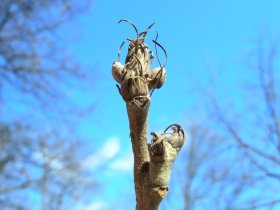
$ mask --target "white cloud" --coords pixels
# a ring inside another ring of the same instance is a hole
[[[98,166],[104,162],[112,159],[117,155],[120,150],[120,146],[119,139],[115,137],[111,137],[113,138],[109,138],[101,148],[101,149],[94,153],[86,157],[83,161],[83,166],[86,168],[93,168]]]
[[[128,154],[127,155],[117,159],[110,164],[110,169],[113,170],[121,171],[126,172],[131,172],[133,169],[134,161],[132,152]]]
[[[100,151],[101,154],[103,154],[103,157],[107,159],[111,159],[112,158],[119,152],[120,148],[119,139],[114,137],[115,138],[110,138],[105,144]]]
[[[95,202],[90,204],[86,206],[85,206],[84,210],[99,210],[104,209],[105,205],[105,203],[101,201],[99,202]]]

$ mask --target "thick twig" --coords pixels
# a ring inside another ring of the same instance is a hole
[[[120,20],[130,23],[135,29],[137,36],[136,40],[128,40],[131,42],[129,46],[125,66],[118,61],[113,63],[112,72],[114,79],[121,85],[119,91],[125,101],[130,125],[130,133],[134,157],[134,178],[136,198],[136,210],[157,210],[162,199],[167,195],[171,169],[179,151],[183,145],[185,136],[182,127],[177,124],[173,124],[166,129],[163,133],[159,135],[152,131],[153,138],[151,144],[147,144],[147,138],[148,114],[151,96],[150,91],[156,88],[160,88],[165,80],[166,74],[162,66],[151,72],[149,68],[153,58],[152,54],[148,57],[150,51],[147,45],[143,43],[147,32],[153,25],[151,25],[143,32],[139,34],[137,29],[133,23],[127,20]],[[166,133],[169,128],[173,129],[173,133]],[[160,72],[160,79],[158,76]]]

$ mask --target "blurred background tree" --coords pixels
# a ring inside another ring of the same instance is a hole
[[[63,25],[67,24],[74,17],[84,11],[88,3],[82,3],[73,0],[39,1],[15,1],[5,0],[1,2],[0,11],[1,11],[0,20],[0,73],[2,96],[2,105],[8,96],[4,91],[9,90],[18,91],[18,97],[23,98],[35,99],[39,105],[40,109],[46,106],[49,108],[58,108],[66,95],[65,90],[69,89],[73,84],[74,80],[79,81],[85,77],[85,72],[81,71],[78,64],[73,62],[73,58],[69,57],[65,52],[66,46],[63,46],[63,41],[69,37],[69,34],[61,34],[59,31]],[[68,103],[63,103],[65,109]],[[8,87],[14,89],[7,89]]]
[[[93,188],[95,183],[91,174],[82,167],[80,160],[81,157],[78,152],[79,145],[75,145],[71,139],[60,139],[51,133],[47,134],[42,134],[37,131],[20,124],[8,125],[2,124],[0,127],[0,146],[1,150],[0,159],[0,203],[1,209],[70,209],[77,204],[86,200],[85,192],[90,193]]]
[[[65,51],[66,46],[63,46],[63,39],[70,34],[66,34],[61,37],[60,32],[62,26],[69,23],[75,17],[83,12],[90,2],[84,1],[83,3],[73,0],[57,0],[53,1],[39,0],[15,0],[2,0],[0,6],[0,152],[0,209],[35,209],[48,210],[69,209],[79,203],[85,203],[88,197],[80,194],[86,191],[90,196],[95,183],[93,175],[85,169],[80,161],[83,155],[79,149],[82,145],[82,141],[75,136],[73,129],[70,135],[64,135],[64,128],[70,128],[70,116],[87,110],[76,105],[68,92],[81,90],[76,86],[78,82],[89,83],[88,75],[80,69],[78,64],[71,59]],[[63,120],[64,124],[55,121],[54,119]],[[55,126],[49,126],[48,122]]]
[[[278,39],[272,37],[265,33],[265,35],[261,35],[257,40],[255,49],[247,53],[244,62],[246,68],[242,69],[247,73],[239,77],[243,80],[240,86],[234,92],[238,97],[234,102],[229,98],[224,99],[229,102],[227,107],[222,102],[222,100],[214,97],[211,99],[213,123],[221,128],[224,136],[235,143],[242,155],[242,159],[247,161],[247,170],[250,174],[250,178],[254,184],[246,192],[248,199],[243,208],[235,208],[238,209],[278,209],[280,205],[280,192],[278,187],[280,183],[280,100],[280,96],[279,92],[280,88],[279,43]],[[268,190],[264,195],[263,191],[264,189]]]
[[[279,189],[280,179],[280,103],[279,98],[280,82],[279,43],[277,39],[264,35],[257,38],[256,48],[246,53],[239,69],[236,70],[239,81],[233,85],[233,89],[223,89],[218,85],[225,76],[221,71],[217,74],[217,78],[209,80],[207,87],[211,87],[206,90],[200,87],[198,92],[202,93],[202,103],[207,108],[205,121],[197,125],[188,122],[189,136],[188,145],[184,155],[179,161],[181,165],[186,163],[186,168],[176,172],[174,183],[185,183],[183,187],[179,188],[176,193],[184,193],[184,210],[193,210],[208,209],[214,207],[220,210],[278,209],[280,205],[280,193]],[[175,198],[180,195],[174,194]]]
[[[171,209],[177,207],[170,205],[176,203],[175,200],[183,195],[183,204],[181,209],[186,210],[200,210],[215,206],[215,209],[220,210],[234,210],[236,205],[239,206],[243,205],[243,199],[247,199],[246,194],[246,190],[253,186],[254,182],[250,178],[251,175],[248,167],[247,162],[239,152],[237,146],[226,137],[222,135],[214,129],[202,124],[190,124],[189,126],[188,144],[178,162],[177,165],[185,165],[181,169],[179,166],[174,174],[174,185],[181,183],[180,188],[179,186],[170,198],[170,204],[165,206],[165,209]]]
[[[248,171],[244,169],[245,162],[240,155],[235,151],[236,149],[235,145],[228,141],[229,140],[216,134],[216,131],[201,125],[193,125],[190,129],[190,139],[189,146],[186,151],[186,164],[184,180],[181,182],[185,183],[183,188],[184,198],[185,199],[184,210],[204,209],[214,204],[217,210],[225,210],[234,209],[234,206],[238,201],[245,189],[251,186]]]

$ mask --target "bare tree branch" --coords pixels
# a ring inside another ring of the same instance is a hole
[[[245,143],[245,142],[240,136],[236,130],[232,127],[231,123],[227,121],[221,112],[219,107],[218,106],[215,101],[212,101],[215,108],[216,112],[215,111],[217,117],[221,123],[221,124],[225,126],[225,127],[229,133],[233,138],[233,139],[237,141],[242,148],[249,150],[254,153],[260,156],[265,159],[273,162],[277,164],[280,164],[280,159],[279,159],[276,157],[265,153],[253,146],[249,144]]]
[[[257,209],[265,207],[273,206],[280,203],[280,199],[274,199],[276,200],[272,200],[267,202],[254,205],[253,205],[249,207],[241,208],[236,209],[238,210],[250,210]]]

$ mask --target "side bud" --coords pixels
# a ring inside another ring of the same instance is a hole
[[[149,178],[151,187],[167,187],[170,179],[170,175],[173,164],[176,158],[178,153],[184,144],[185,138],[184,132],[181,126],[175,124],[168,127],[162,134],[158,135],[152,131],[153,138],[151,143],[149,146],[150,159],[151,159],[150,163],[149,172]],[[167,131],[170,127],[173,131],[172,133],[167,133]]]

